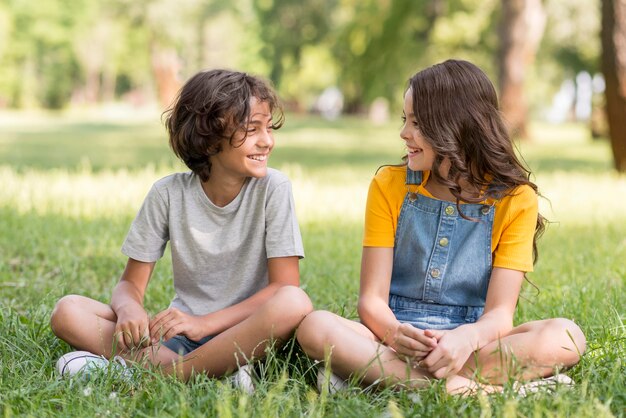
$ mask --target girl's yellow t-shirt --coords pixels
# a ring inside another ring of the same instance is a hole
[[[533,271],[532,249],[534,233],[538,214],[538,200],[535,192],[530,186],[524,185],[518,187],[509,195],[497,201],[488,200],[484,203],[495,205],[495,211],[491,243],[493,266],[527,272]],[[367,247],[393,247],[400,211],[407,192],[406,177],[406,166],[388,166],[379,170],[370,184],[366,207],[363,245]],[[421,185],[410,186],[413,191],[428,197],[434,198],[424,187],[431,172],[425,171]]]

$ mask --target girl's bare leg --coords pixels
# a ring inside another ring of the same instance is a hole
[[[459,375],[448,377],[445,385],[450,393],[471,393],[478,389],[490,392],[501,390],[499,386],[510,379],[525,380],[552,375],[556,367],[568,367],[577,363],[585,348],[585,338],[579,327],[571,321],[564,319],[552,319],[531,322],[518,326],[500,340],[487,345],[470,358]],[[398,357],[393,350],[376,342],[374,335],[363,325],[340,317],[329,312],[316,311],[306,317],[298,329],[298,340],[307,355],[317,360],[324,360],[327,350],[331,349],[331,365],[334,372],[345,379],[355,373],[363,377],[363,383],[368,384],[378,381],[385,385],[404,383],[416,387],[424,386],[424,380],[433,378],[427,371],[417,368],[408,368],[406,362]]]
[[[557,318],[530,322],[517,326],[506,336],[485,346],[469,359],[462,370],[461,375],[471,377],[477,372],[481,378],[490,383],[499,385],[511,380],[528,380],[553,375],[555,368],[566,368],[575,365],[580,359],[586,348],[586,340],[582,331],[575,323],[567,319]]]
[[[316,360],[325,361],[329,351],[332,371],[341,377],[347,378],[356,373],[365,385],[376,383],[385,386],[401,383],[417,387],[424,386],[430,375],[422,369],[409,367],[405,361],[399,358],[392,349],[376,341],[374,334],[362,324],[341,317],[326,311],[315,311],[307,316],[300,325],[297,332],[297,339],[303,349],[308,356]]]

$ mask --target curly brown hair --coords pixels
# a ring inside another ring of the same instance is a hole
[[[217,69],[197,73],[185,83],[171,107],[164,112],[166,129],[169,135],[169,143],[173,151],[186,165],[190,169],[204,181],[208,180],[211,170],[210,156],[220,153],[225,139],[233,146],[240,146],[246,139],[246,128],[250,114],[250,98],[255,97],[258,101],[267,103],[273,116],[273,129],[279,129],[285,120],[281,104],[270,83],[258,77],[236,71]],[[234,141],[237,132],[243,132],[243,139],[236,145]]]
[[[485,73],[473,63],[460,60],[448,60],[418,72],[410,78],[407,90],[411,88],[413,109],[418,127],[425,140],[431,145],[436,155],[431,174],[438,181],[448,187],[458,203],[462,200],[471,203],[478,203],[486,198],[499,199],[514,192],[515,188],[521,185],[528,185],[538,194],[538,187],[530,179],[530,173],[517,156],[501,115],[495,88]],[[533,258],[535,262],[538,256],[536,241],[545,229],[545,220],[540,213],[537,219],[533,244]],[[470,185],[483,192],[477,197],[462,195],[461,183]],[[439,167],[445,158],[451,163],[447,178],[440,176]]]

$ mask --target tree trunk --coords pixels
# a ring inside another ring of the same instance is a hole
[[[163,109],[167,109],[172,103],[178,91],[181,86],[177,75],[179,70],[180,62],[178,55],[174,49],[163,49],[153,46],[152,49],[152,68],[156,85],[159,103]]]
[[[601,32],[602,46],[602,65],[606,86],[605,90],[607,117],[615,167],[620,172],[626,172],[626,0],[602,0],[602,28]]]
[[[502,16],[500,30],[501,43],[498,58],[500,97],[501,107],[511,135],[522,138],[527,138],[527,105],[525,97],[525,87],[526,69],[533,63],[545,26],[546,16],[541,4],[541,0],[502,0]]]

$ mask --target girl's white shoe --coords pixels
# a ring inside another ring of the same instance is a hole
[[[524,397],[537,392],[542,391],[553,392],[560,387],[571,387],[574,385],[574,381],[568,376],[564,374],[558,374],[537,380],[531,381],[521,384],[518,382],[514,385],[514,389],[520,396]]]

